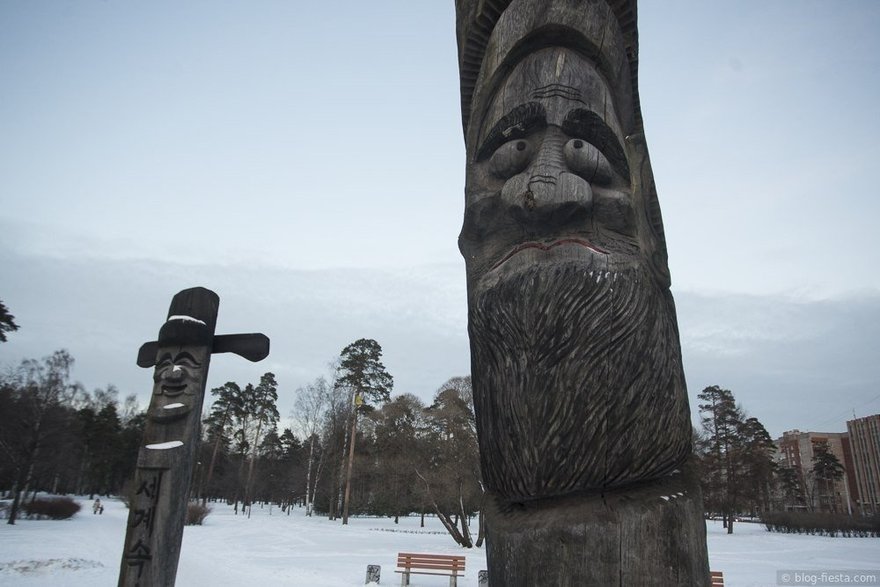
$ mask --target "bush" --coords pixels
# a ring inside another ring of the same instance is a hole
[[[70,518],[81,509],[80,505],[70,498],[66,497],[59,497],[57,498],[45,498],[37,499],[31,502],[26,502],[21,506],[28,518],[60,520]]]
[[[208,515],[212,511],[210,507],[204,506],[198,503],[188,503],[187,508],[186,525],[202,525],[203,521]]]
[[[762,515],[762,520],[767,530],[773,532],[807,534],[834,537],[838,536],[849,537],[880,537],[880,516],[866,517],[851,517],[847,514],[837,513],[802,512],[769,512]]]

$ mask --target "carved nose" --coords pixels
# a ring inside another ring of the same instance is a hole
[[[172,382],[179,381],[183,379],[185,375],[185,370],[178,366],[172,366],[163,372],[163,380]]]
[[[546,189],[556,186],[560,175],[566,171],[563,149],[565,137],[558,133],[548,132],[537,155],[535,162],[528,171],[529,175],[528,186],[531,189],[539,190],[552,197],[555,191]]]
[[[523,172],[509,179],[502,188],[502,199],[509,208],[511,215],[521,223],[538,226],[554,227],[585,219],[589,216],[592,206],[593,193],[589,183],[579,176],[569,171],[565,158],[564,146],[568,139],[561,131],[550,128],[533,163]]]

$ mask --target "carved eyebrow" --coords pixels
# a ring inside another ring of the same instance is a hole
[[[544,99],[554,97],[559,97],[584,103],[581,97],[581,91],[575,87],[564,84],[554,83],[536,89],[532,94],[532,99]]]
[[[596,147],[608,160],[616,172],[626,179],[630,179],[630,171],[627,159],[621,144],[613,130],[594,112],[584,109],[574,109],[567,114],[561,129],[570,136],[582,139]]]
[[[196,366],[200,366],[200,364],[189,352],[183,351],[175,355],[174,362],[176,363],[182,360],[188,360]]]
[[[529,102],[517,106],[495,123],[477,152],[476,161],[481,161],[489,156],[499,147],[508,141],[527,136],[536,130],[546,127],[546,113],[543,105],[537,102]]]

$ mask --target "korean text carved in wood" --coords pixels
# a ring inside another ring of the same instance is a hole
[[[189,487],[198,446],[200,420],[211,353],[233,352],[253,361],[260,361],[268,355],[269,339],[261,334],[214,336],[220,297],[206,288],[192,288],[176,293],[171,303],[167,319],[160,329],[158,340],[144,344],[138,353],[138,366],[155,367],[153,391],[133,485],[134,494],[130,496],[129,515],[118,585],[124,587],[174,586],[189,495]]]

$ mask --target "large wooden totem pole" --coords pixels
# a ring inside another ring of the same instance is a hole
[[[636,0],[456,0],[462,108],[467,157],[465,218],[459,244],[466,262],[473,386],[483,479],[491,498],[486,514],[489,582],[496,587],[526,586],[707,585],[709,580],[701,494],[691,464],[691,425],[661,216],[642,126],[637,86]]]
[[[206,288],[192,288],[179,292],[172,300],[167,319],[160,329],[157,341],[145,343],[140,349],[137,362],[140,367],[155,367],[153,393],[134,480],[134,494],[130,496],[128,523],[118,582],[119,587],[169,587],[174,586],[188,502],[190,482],[199,442],[200,420],[211,353],[231,352],[253,361],[263,360],[269,353],[269,339],[263,334],[214,335],[220,297]]]

